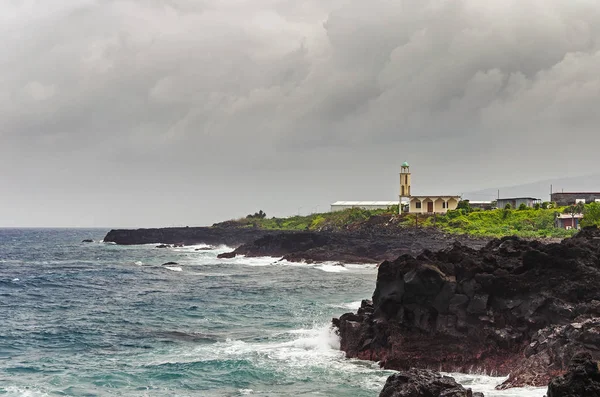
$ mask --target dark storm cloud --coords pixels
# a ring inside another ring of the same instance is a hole
[[[594,1],[345,1],[234,0],[176,1],[53,1],[0,4],[0,51],[1,181],[11,192],[4,200],[4,208],[37,204],[32,198],[49,194],[60,203],[62,195],[74,194],[92,202],[124,192],[149,201],[145,210],[166,205],[147,184],[161,177],[166,189],[182,190],[189,197],[205,197],[203,204],[220,207],[211,217],[196,209],[198,223],[234,215],[228,206],[242,202],[242,211],[264,205],[260,190],[286,192],[287,201],[269,202],[276,211],[286,212],[306,202],[326,204],[328,200],[360,198],[369,189],[369,199],[394,199],[397,166],[407,158],[418,167],[421,190],[454,192],[497,184],[516,184],[554,176],[557,159],[568,156],[569,162],[561,161],[560,176],[594,166],[600,137],[596,129],[600,122],[600,6]],[[119,218],[106,214],[92,224],[148,224],[140,215],[123,209]],[[153,223],[184,222],[185,210],[151,216]],[[23,215],[15,221],[9,211],[2,212],[3,223],[37,223]],[[111,175],[100,180],[81,182],[87,171]],[[306,172],[315,172],[310,188],[297,189]],[[508,161],[514,170],[527,170],[520,181],[504,170]],[[438,178],[449,173],[449,161],[464,178]],[[201,179],[202,183],[182,189],[188,181]],[[55,209],[60,214],[74,207],[65,205]],[[37,224],[57,222],[59,215]],[[221,195],[232,197],[220,206]]]

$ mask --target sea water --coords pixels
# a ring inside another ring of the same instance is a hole
[[[331,318],[358,308],[361,299],[370,297],[374,289],[377,269],[374,265],[296,264],[279,261],[275,258],[249,258],[217,259],[217,254],[230,250],[225,246],[205,251],[201,245],[159,250],[155,245],[119,246],[100,242],[108,230],[90,229],[0,229],[0,396],[377,396],[392,371],[381,370],[376,363],[345,358],[339,350],[339,340],[330,326]],[[477,375],[452,374],[463,384],[489,396],[543,396],[544,389],[493,390],[504,379]],[[80,243],[87,238],[95,239],[95,243]]]

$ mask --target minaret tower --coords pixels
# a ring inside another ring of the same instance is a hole
[[[408,162],[404,162],[401,166],[400,179],[400,193],[399,197],[400,199],[399,208],[401,213],[402,202],[402,198],[411,198],[411,175]]]

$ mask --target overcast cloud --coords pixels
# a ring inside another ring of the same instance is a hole
[[[16,1],[0,2],[0,226],[155,226],[208,224],[263,209],[271,216],[324,210],[334,200],[397,200],[399,165],[406,160],[412,164],[414,193],[447,194],[597,172],[600,141],[600,6],[596,0],[455,0],[451,1],[349,0],[72,0]]]

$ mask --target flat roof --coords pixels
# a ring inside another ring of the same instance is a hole
[[[600,192],[555,192],[551,193],[554,195],[555,194],[591,194],[600,195]]]
[[[412,198],[441,198],[445,197],[452,198],[461,198],[461,196],[459,195],[422,195],[416,196],[418,195],[413,195],[409,197]]]
[[[357,205],[355,206],[362,205],[374,205],[381,206],[385,205],[390,206],[399,204],[399,201],[337,201],[331,204],[332,205]]]
[[[559,214],[558,217],[560,219],[569,219],[573,218],[573,216],[570,214]],[[580,213],[578,214],[576,214],[575,213],[574,218],[583,218],[584,215]]]
[[[490,204],[494,201],[484,201],[468,200],[464,200],[467,201],[471,204]]]
[[[537,198],[531,197],[515,197],[513,198],[501,198],[497,200],[517,200],[521,199],[538,200],[542,200]]]

